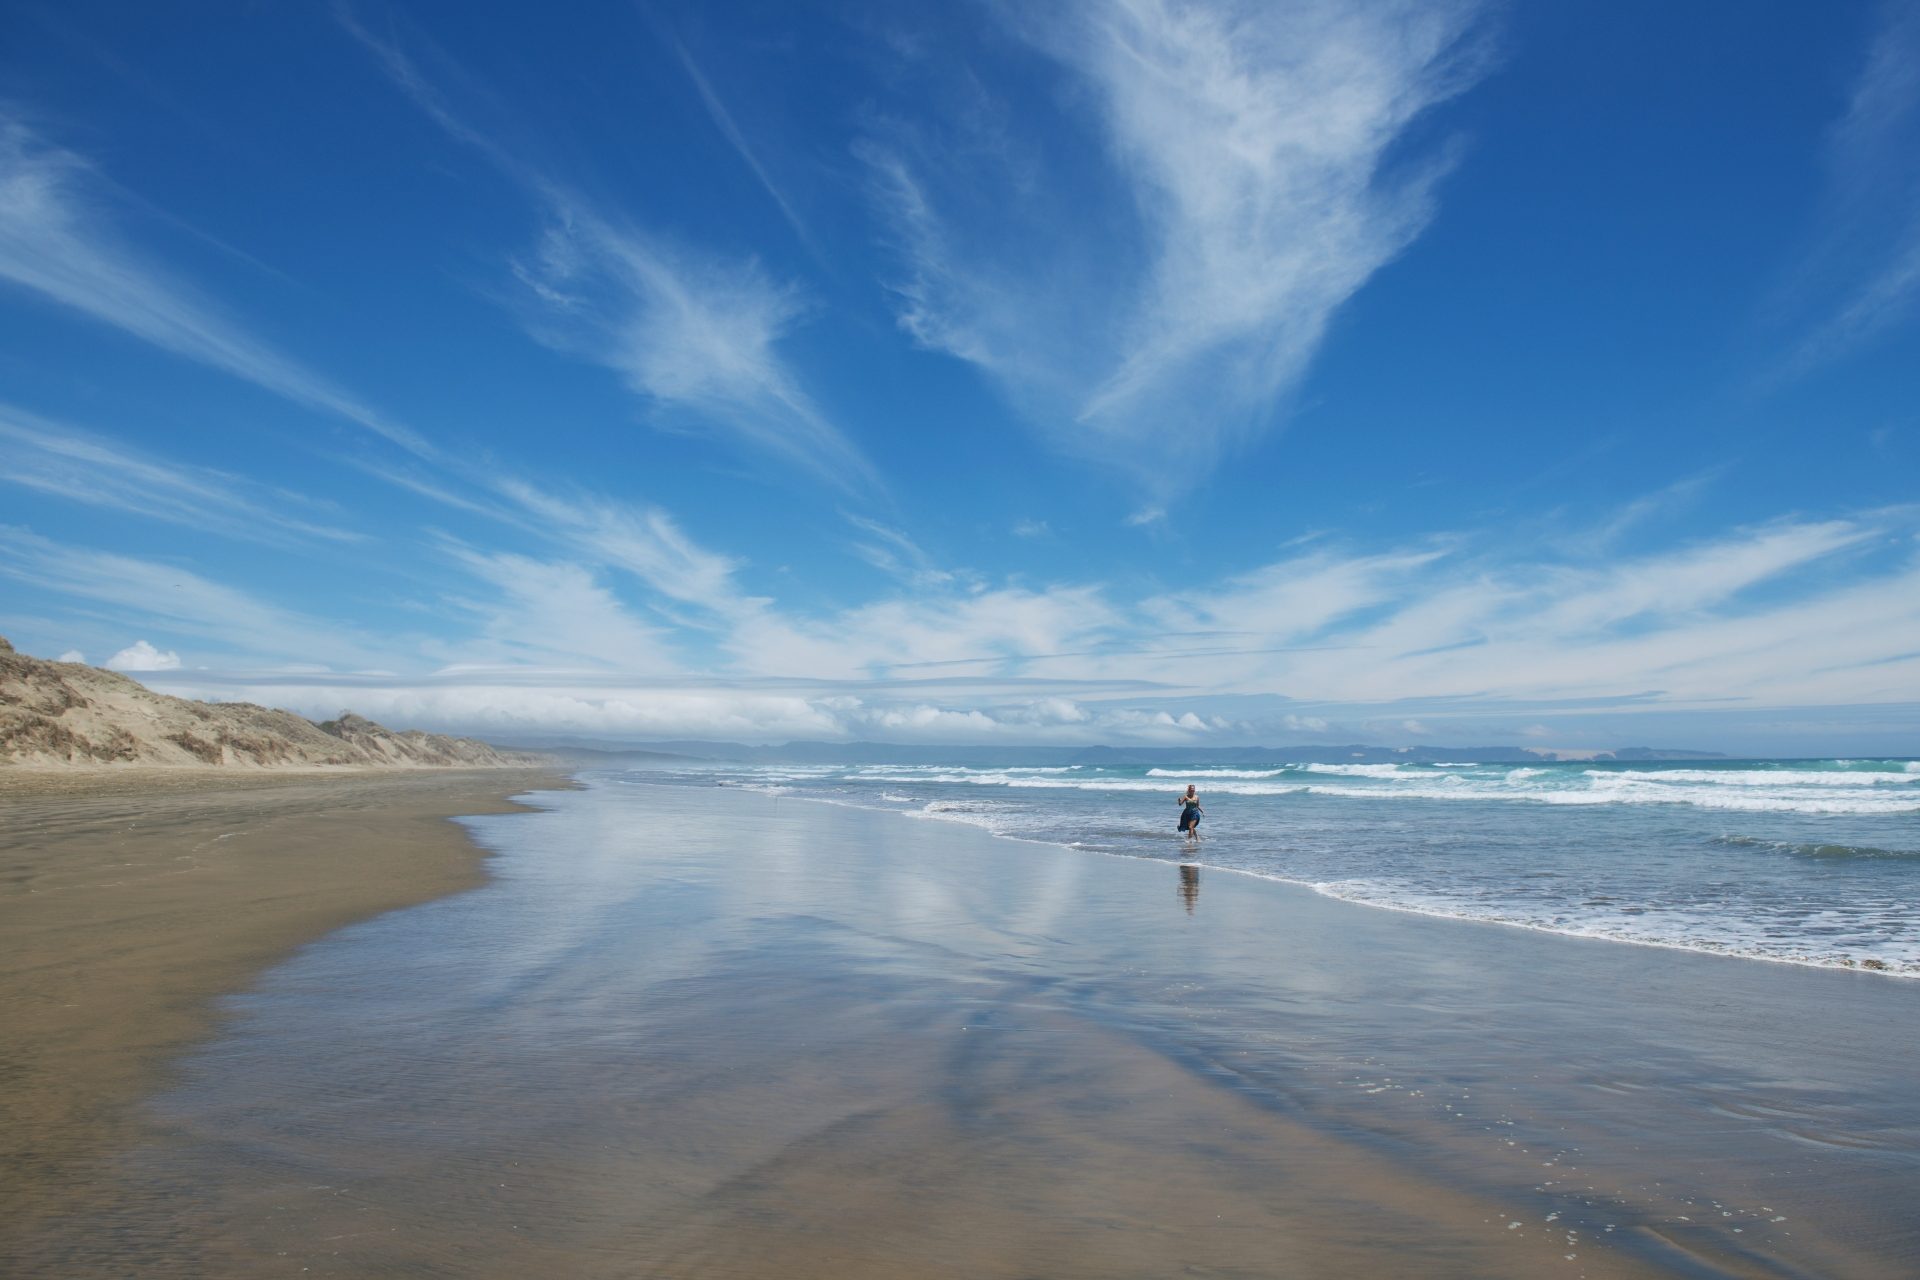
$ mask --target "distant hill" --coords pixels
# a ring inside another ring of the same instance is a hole
[[[246,703],[205,703],[158,694],[119,673],[80,664],[48,661],[19,654],[0,637],[0,767],[117,764],[150,766],[259,768],[321,766],[408,768],[445,767],[504,767],[550,763],[546,757],[502,751],[477,740],[411,731],[397,732],[350,713],[318,725],[294,713]]]

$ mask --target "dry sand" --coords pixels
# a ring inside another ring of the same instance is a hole
[[[0,772],[0,1007],[0,1235],[28,1231],[47,1215],[81,1208],[103,1162],[128,1142],[138,1127],[135,1104],[159,1083],[168,1060],[212,1028],[216,998],[307,941],[357,919],[474,886],[483,880],[482,854],[450,816],[514,811],[513,794],[563,784],[551,770],[235,773],[211,770],[7,769]]]

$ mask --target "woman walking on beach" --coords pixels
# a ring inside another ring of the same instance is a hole
[[[1198,832],[1201,815],[1204,811],[1198,798],[1194,784],[1189,784],[1184,794],[1179,797],[1182,810],[1178,828],[1185,836],[1187,843],[1194,844],[1198,842]]]

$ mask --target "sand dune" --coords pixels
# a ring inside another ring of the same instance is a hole
[[[292,712],[245,703],[205,703],[155,693],[122,674],[81,664],[49,661],[21,654],[0,637],[0,765],[35,767],[129,765],[192,768],[384,767],[505,767],[547,763],[542,757],[502,751],[478,740],[412,731],[397,732],[351,713],[317,724]]]

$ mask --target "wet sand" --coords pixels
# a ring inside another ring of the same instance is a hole
[[[221,1033],[177,1062],[88,1209],[42,1225],[17,1256],[25,1273],[67,1276],[1069,1277],[1872,1277],[1912,1275],[1920,1255],[1920,1069],[1910,1053],[1920,985],[1878,975],[1808,970],[1413,917],[1328,900],[1291,885],[995,839],[970,828],[731,791],[598,781],[539,812],[473,820],[477,840],[499,852],[485,888],[356,924],[305,949],[233,1001]]]
[[[215,997],[243,988],[262,968],[349,922],[483,883],[482,854],[451,816],[515,811],[508,797],[536,786],[566,785],[552,771],[298,771],[238,774],[188,769],[0,770],[0,1124],[0,1257],[50,1215],[74,1213],[101,1191],[101,1166],[143,1132],[136,1103],[164,1081],[166,1064],[216,1025]]]

